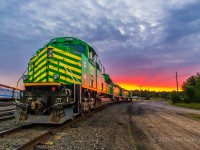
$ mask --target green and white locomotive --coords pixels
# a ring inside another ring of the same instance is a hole
[[[109,75],[105,73],[105,69],[100,61],[96,52],[92,47],[78,38],[70,37],[60,37],[53,39],[42,48],[38,50],[34,56],[29,61],[26,75],[23,75],[23,80],[25,89],[20,99],[16,101],[16,107],[15,116],[18,121],[40,123],[61,124],[67,120],[71,119],[78,114],[83,114],[90,111],[92,109],[111,103],[122,101],[127,101],[131,100],[131,91],[123,89],[112,81]]]

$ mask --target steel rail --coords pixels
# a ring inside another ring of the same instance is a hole
[[[15,110],[14,108],[10,108],[8,109],[0,110],[0,114],[2,112],[12,111],[16,111]]]
[[[74,124],[78,122],[79,122],[87,117],[88,117],[94,114],[107,108],[110,105],[107,105],[103,106],[91,111],[91,112],[86,114],[83,116],[80,115],[76,118],[78,119],[66,121],[63,125],[60,125],[60,126],[53,129],[37,137],[32,140],[31,140],[23,145],[20,146],[14,149],[15,150],[26,150],[31,149],[35,146],[41,142],[45,140],[51,136],[56,134],[58,132],[63,129],[68,128]]]
[[[33,127],[35,124],[31,123],[20,127],[18,127],[11,129],[0,132],[0,137],[4,137],[4,136],[12,134],[20,131],[27,128]]]
[[[0,115],[0,120],[5,120],[9,119],[14,118],[14,114],[9,114],[11,115],[1,116]]]
[[[14,115],[15,109],[8,109],[4,110],[0,110],[0,120],[5,120],[10,118],[14,118]]]

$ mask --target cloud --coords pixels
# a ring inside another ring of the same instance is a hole
[[[198,58],[200,45],[199,42],[200,36],[199,29],[200,17],[198,12],[200,4],[197,0],[171,0],[167,1],[153,0],[146,0],[142,1],[136,0],[115,0],[114,4],[104,0],[88,0],[76,2],[71,0],[65,1],[64,0],[58,1],[51,0],[47,1],[43,0],[38,1],[36,0],[28,1],[24,0],[11,2],[6,0],[1,0],[0,3],[1,22],[0,27],[0,42],[1,46],[0,51],[1,66],[3,66],[0,70],[2,74],[8,74],[15,73],[18,77],[25,69],[29,59],[36,51],[52,38],[62,36],[74,36],[82,39],[94,47],[99,54],[101,60],[108,71],[108,73],[114,76],[126,74],[132,77],[146,74],[147,79],[156,75],[159,73],[172,72],[185,66],[196,65],[200,62]]]

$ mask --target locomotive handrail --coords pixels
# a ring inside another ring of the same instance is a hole
[[[62,62],[60,62],[64,68],[69,74],[73,80],[75,84],[75,81],[76,81],[80,84],[81,84],[78,79],[74,76],[73,75],[72,71],[68,68],[65,67]],[[75,79],[76,79],[77,80],[75,80]]]
[[[81,84],[76,76],[73,77],[76,79],[79,84]],[[72,75],[73,73],[71,70],[71,69],[68,68],[71,73]]]
[[[17,89],[18,89],[18,84],[19,82],[22,78],[24,74],[26,73],[27,70],[28,70],[28,66],[24,72],[23,73],[17,82]],[[15,98],[15,102],[19,102],[17,101],[17,97]],[[21,92],[20,92],[21,93]],[[21,94],[20,95],[21,95]]]
[[[73,80],[75,84],[75,80],[73,76],[72,75],[65,66],[63,66],[64,68],[69,74]]]
[[[28,67],[26,69],[21,76],[17,82],[17,87],[18,89],[18,84],[19,82],[22,78],[26,71],[27,71]]]

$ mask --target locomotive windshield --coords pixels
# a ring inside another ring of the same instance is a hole
[[[81,53],[85,53],[85,47],[82,45],[76,45],[68,44],[64,44],[64,46],[66,46],[70,49],[75,50],[75,52]]]

